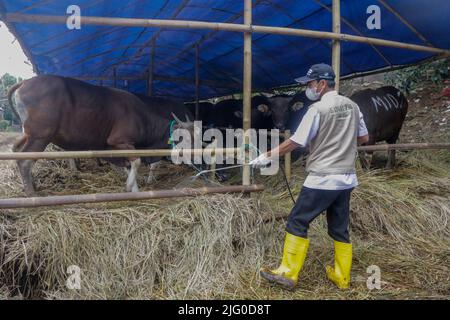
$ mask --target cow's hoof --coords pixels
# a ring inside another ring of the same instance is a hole
[[[156,176],[154,175],[149,175],[146,182],[147,184],[151,184],[157,181]]]
[[[35,190],[24,190],[24,194],[25,193],[27,197],[35,197],[37,196],[37,192],[36,194]]]
[[[126,188],[126,192],[139,192],[139,186],[138,188],[137,184],[136,184],[132,186],[127,186]]]

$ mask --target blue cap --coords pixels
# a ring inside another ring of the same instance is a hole
[[[295,81],[302,84],[305,84],[311,81],[316,80],[321,80],[321,79],[334,81],[335,79],[335,74],[331,66],[323,63],[319,63],[321,64],[316,64],[312,66],[311,67],[307,73],[307,75],[302,77],[296,78]]]

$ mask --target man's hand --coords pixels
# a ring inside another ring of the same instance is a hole
[[[367,143],[369,140],[369,135],[363,135],[365,136],[357,137],[357,144],[360,145]]]
[[[272,162],[274,160],[269,159],[266,153],[263,154],[262,154],[253,160],[249,163],[253,168],[263,168],[269,166]]]

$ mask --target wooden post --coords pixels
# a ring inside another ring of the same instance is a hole
[[[250,142],[251,114],[251,105],[252,83],[252,32],[244,32],[244,64],[243,99],[243,123],[245,152],[244,153],[244,161],[248,163],[249,157],[249,151],[247,147]],[[252,0],[244,0],[244,24],[248,26],[252,24]],[[243,168],[243,176],[242,180],[243,185],[250,185],[250,167],[246,164]]]
[[[155,40],[152,41],[151,49],[150,60],[148,76],[148,81],[147,88],[148,88],[147,92],[148,96],[152,96],[153,94],[153,90],[154,74],[154,70],[155,50]]]
[[[335,84],[335,88],[339,93],[340,83],[340,67],[341,47],[340,40],[334,39],[332,45],[332,66],[336,76]],[[340,0],[333,0],[332,6],[333,24],[333,33],[340,34],[341,30],[340,16]]]
[[[200,80],[199,73],[200,63],[199,50],[199,46],[200,45],[196,44],[195,49],[195,93],[196,97],[195,104],[195,120],[199,120],[199,105],[200,87]]]
[[[285,172],[287,180],[290,181],[291,179],[291,171],[292,173],[291,165],[291,152],[285,154]],[[289,130],[285,130],[284,137],[285,140],[289,139],[291,135],[291,131]]]

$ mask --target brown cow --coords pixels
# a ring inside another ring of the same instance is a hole
[[[112,149],[119,150],[142,149],[164,149],[169,147],[168,142],[171,122],[146,106],[139,98],[132,94],[121,90],[93,85],[77,80],[58,76],[42,75],[22,82],[11,88],[8,94],[11,107],[22,122],[24,135],[13,147],[13,152],[43,152],[48,144],[52,143],[66,150],[101,150]],[[137,171],[140,165],[140,158],[113,158],[107,160],[117,165],[126,167],[128,172],[126,187],[127,192],[137,192],[139,189],[136,181]],[[31,171],[34,161],[30,160],[17,161],[26,194],[32,196],[35,192]],[[178,127],[192,128],[192,123],[178,122]]]

